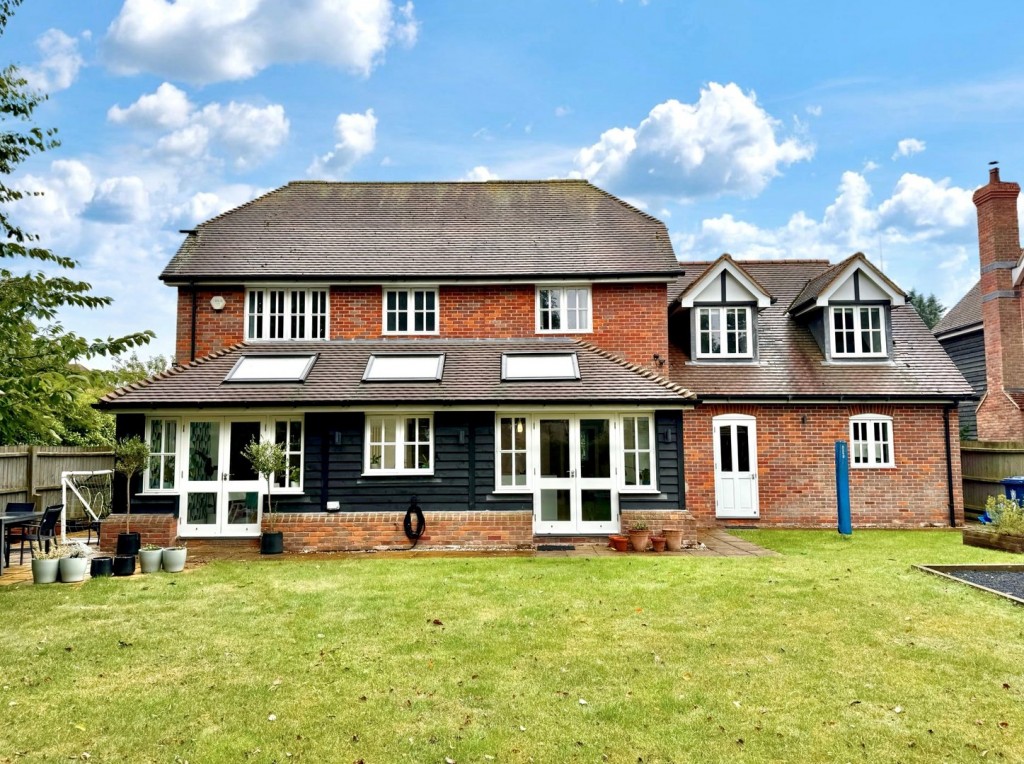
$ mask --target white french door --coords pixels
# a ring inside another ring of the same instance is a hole
[[[721,415],[713,418],[716,516],[720,518],[743,518],[750,519],[759,517],[756,433],[756,421],[754,417],[745,415]]]
[[[179,535],[186,537],[219,536],[257,536],[260,532],[261,506],[261,480],[240,451],[252,440],[261,440],[261,420],[231,420],[215,417],[186,420],[183,425],[185,444],[185,460],[179,517]]]
[[[612,418],[594,415],[578,416],[554,415],[549,417],[538,417],[534,424],[533,445],[538,470],[534,500],[535,532],[546,534],[592,534],[616,532],[619,528],[618,496],[614,486],[612,463]]]

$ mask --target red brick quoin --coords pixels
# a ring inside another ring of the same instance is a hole
[[[686,450],[687,507],[700,527],[742,525],[789,527],[835,527],[836,519],[834,441],[849,441],[849,417],[859,414],[879,413],[893,418],[895,468],[850,469],[851,515],[855,527],[900,527],[949,526],[949,517],[942,405],[733,405],[705,404],[683,415]],[[756,417],[760,520],[716,520],[712,428],[712,417],[725,414],[744,414]],[[964,523],[957,412],[955,408],[949,413],[955,514],[958,526]]]
[[[639,365],[665,373],[668,367],[658,367],[652,356],[668,357],[665,284],[596,284],[592,285],[593,332],[568,336],[581,338]],[[417,336],[421,338],[529,338],[537,336],[535,322],[535,286],[523,285],[443,286],[439,288],[439,334]],[[244,287],[226,287],[211,290],[203,288],[196,292],[196,358],[200,357],[240,342],[244,337]],[[332,287],[330,297],[330,334],[332,339],[383,339],[382,286]],[[191,361],[192,291],[182,286],[178,296],[176,358],[181,364]],[[225,307],[219,311],[212,310],[210,299],[219,295],[225,299]]]

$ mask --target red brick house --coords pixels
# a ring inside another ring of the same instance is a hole
[[[181,365],[153,380],[108,395],[100,405],[117,413],[119,435],[141,434],[154,449],[150,467],[134,489],[135,526],[156,537],[256,537],[261,528],[261,486],[238,452],[252,438],[271,438],[284,445],[294,470],[276,477],[286,549],[346,549],[403,544],[401,520],[414,494],[427,514],[429,544],[518,546],[545,539],[607,534],[642,518],[653,526],[733,524],[816,525],[833,523],[832,443],[851,439],[855,524],[916,526],[954,522],[962,516],[958,470],[956,402],[971,390],[896,287],[860,254],[832,267],[824,261],[678,263],[663,223],[584,181],[466,183],[292,183],[190,230],[161,278],[179,293],[177,348]]]

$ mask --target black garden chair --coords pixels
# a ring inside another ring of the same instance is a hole
[[[27,527],[32,529],[35,524],[6,527],[3,541],[4,547],[4,558],[10,565],[10,549],[12,545],[20,543]],[[32,502],[8,502],[5,508],[5,514],[26,514],[35,511],[35,504]]]
[[[44,514],[38,525],[32,525],[22,526],[23,532],[19,541],[19,564],[23,564],[23,558],[26,541],[29,545],[30,556],[34,556],[34,551],[37,546],[43,552],[45,543],[45,551],[49,551],[51,541],[56,542],[56,526],[60,519],[63,508],[63,504],[49,506],[45,509]],[[10,547],[8,547],[8,561],[10,558]]]

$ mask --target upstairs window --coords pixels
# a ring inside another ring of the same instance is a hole
[[[436,289],[386,289],[384,293],[384,334],[438,334],[438,295]]]
[[[246,301],[246,340],[301,340],[326,339],[328,335],[328,291],[313,289],[248,289]]]
[[[589,287],[539,287],[537,291],[537,331],[543,333],[561,333],[590,332],[592,327],[591,318],[591,291]]]
[[[856,468],[887,467],[895,467],[893,456],[893,434],[891,417],[880,415],[860,415],[850,418],[851,465]]]
[[[831,308],[832,322],[832,356],[837,357],[884,357],[886,353],[884,322],[884,308],[880,306],[843,306]]]
[[[697,357],[716,358],[752,358],[752,343],[750,335],[750,307],[702,307],[697,309],[698,318],[697,341]]]

